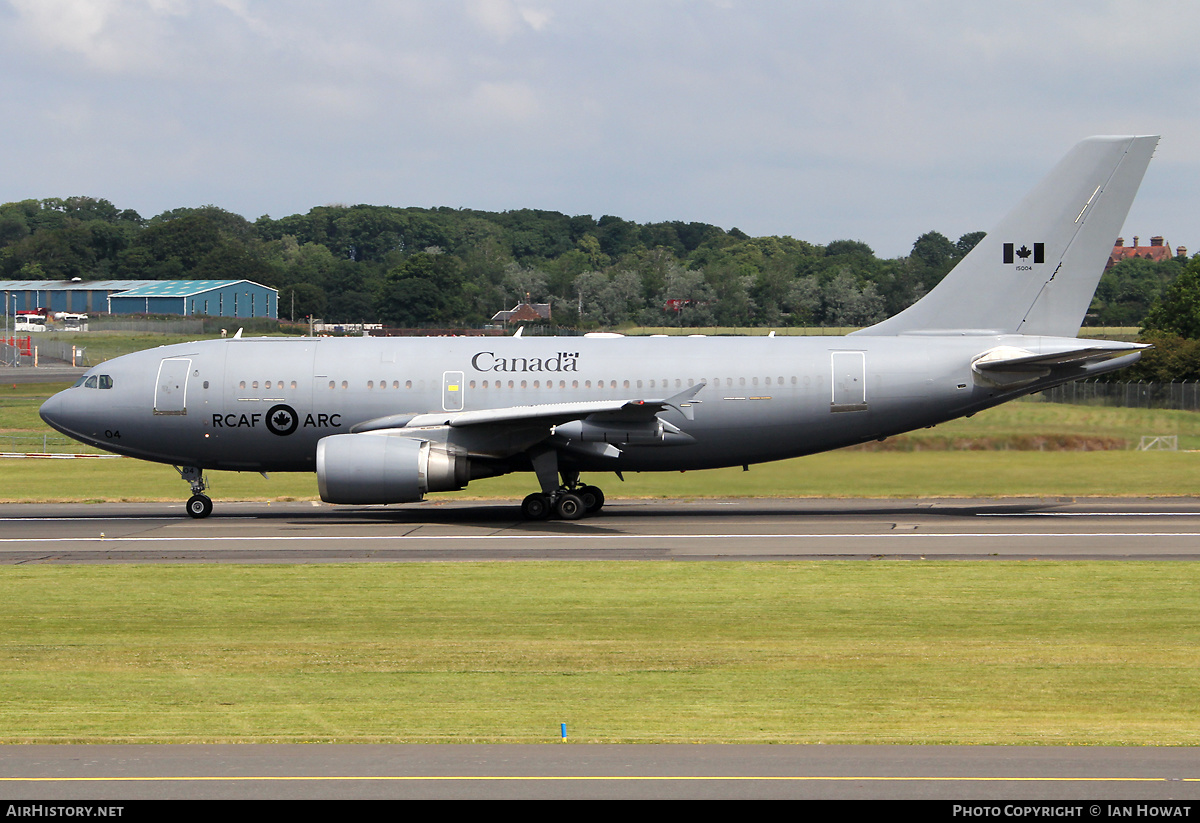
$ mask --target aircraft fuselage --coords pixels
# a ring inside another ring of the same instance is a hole
[[[46,417],[58,429],[103,449],[143,459],[207,469],[270,471],[313,471],[318,440],[390,416],[594,401],[669,397],[698,384],[691,421],[674,409],[659,415],[692,439],[682,444],[623,445],[617,457],[572,456],[583,471],[691,470],[776,460],[878,439],[971,413],[1044,386],[1036,383],[1008,391],[981,384],[971,367],[972,359],[991,348],[1013,344],[1037,353],[1079,344],[1076,340],[993,335],[964,337],[490,338],[268,338],[208,341],[163,347],[118,358],[91,370],[112,378],[109,390],[76,386],[46,404]],[[1054,384],[1086,373],[1055,375]]]

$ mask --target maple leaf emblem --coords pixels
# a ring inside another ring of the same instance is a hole
[[[1030,257],[1033,253],[1027,246],[1023,245],[1020,249],[1016,250],[1016,256],[1024,260]]]
[[[291,419],[290,415],[284,411],[280,411],[274,416],[273,421],[276,426],[280,428],[285,428],[290,423]]]

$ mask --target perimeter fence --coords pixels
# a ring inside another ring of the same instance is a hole
[[[1070,382],[1027,397],[1030,401],[1129,408],[1186,410],[1184,411],[1200,411],[1200,381],[1158,382],[1102,382],[1094,380]]]
[[[71,454],[75,453],[94,454],[102,453],[101,450],[84,445],[68,437],[55,433],[31,434],[26,431],[16,433],[0,433],[0,454]]]

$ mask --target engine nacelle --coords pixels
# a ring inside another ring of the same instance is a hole
[[[467,457],[436,446],[428,441],[376,433],[334,435],[323,438],[317,443],[316,468],[321,499],[326,502],[341,504],[382,504],[420,501],[427,492],[457,490],[466,486],[470,478],[470,465]]]

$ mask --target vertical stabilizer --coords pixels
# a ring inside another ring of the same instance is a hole
[[[1156,146],[1158,136],[1104,136],[1084,139],[925,297],[895,316],[855,334],[890,335],[918,332],[982,331],[1072,337],[1076,336],[1105,265]]]

